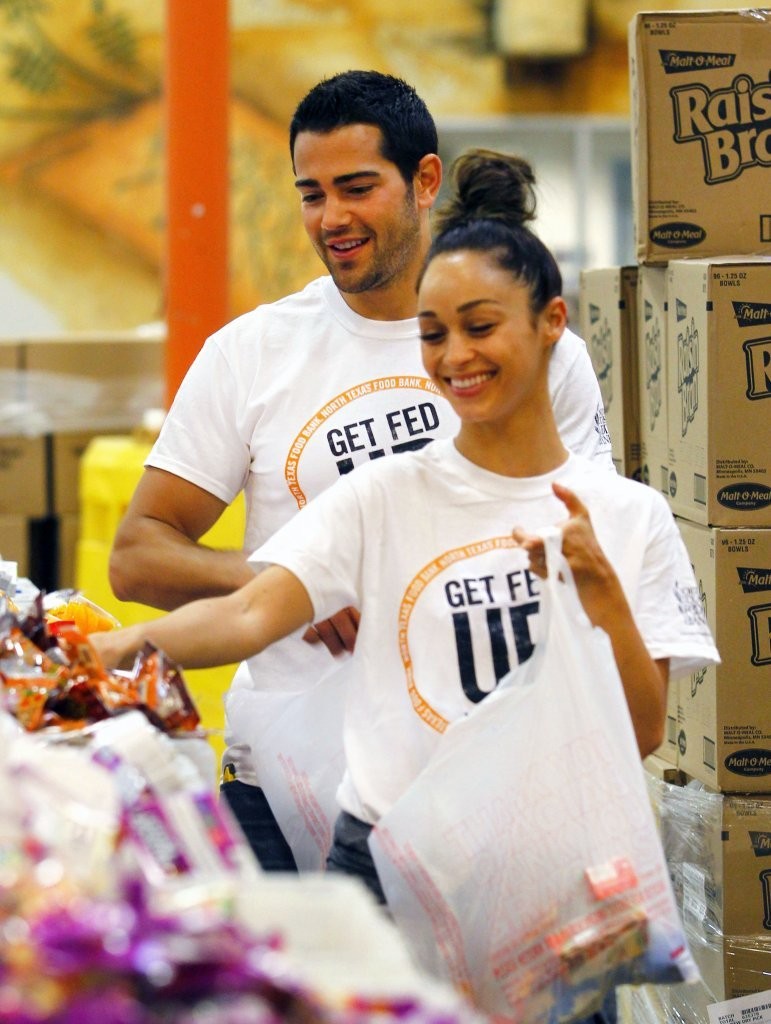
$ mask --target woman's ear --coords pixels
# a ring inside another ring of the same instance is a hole
[[[542,312],[542,321],[545,326],[546,340],[548,345],[553,346],[562,335],[567,325],[568,316],[566,303],[561,296],[554,296],[547,304]]]
[[[442,182],[442,162],[437,154],[427,154],[420,160],[415,177],[415,191],[418,205],[424,208],[430,208],[436,199]]]

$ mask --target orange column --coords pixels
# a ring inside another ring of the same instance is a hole
[[[208,334],[222,326],[229,319],[228,290],[228,200],[229,12],[227,0],[214,0],[192,5],[189,0],[166,0],[165,138],[166,154],[166,238],[165,283],[167,331],[166,396],[169,405],[188,367]]]

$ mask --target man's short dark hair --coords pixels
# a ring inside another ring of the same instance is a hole
[[[369,124],[379,128],[382,136],[381,155],[396,165],[405,181],[411,182],[421,159],[428,154],[437,152],[438,143],[435,123],[426,105],[414,88],[400,78],[370,70],[349,70],[323,80],[313,87],[299,103],[291,120],[289,134],[290,153],[294,165],[294,146],[297,135],[304,131],[324,134],[348,125]]]

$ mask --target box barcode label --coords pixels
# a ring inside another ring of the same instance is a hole
[[[705,736],[703,739],[703,762],[706,767],[714,770],[716,766],[715,755],[715,741]]]
[[[771,242],[771,214],[762,214],[760,217],[760,240],[763,242]]]
[[[677,720],[675,716],[668,716],[666,722],[666,739],[668,743],[675,744],[676,740]]]
[[[703,934],[703,925],[707,916],[706,877],[704,872],[698,865],[683,861],[682,868],[682,880],[683,884],[682,893],[682,910],[685,917]]]
[[[694,502],[702,505],[706,505],[706,477],[694,473],[693,488],[693,492]]]

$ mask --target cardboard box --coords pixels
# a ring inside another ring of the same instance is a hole
[[[14,513],[32,517],[37,516],[71,514],[79,511],[79,481],[82,457],[91,441],[96,437],[111,436],[110,432],[66,431],[61,433],[40,435],[32,437],[0,435],[0,513]]]
[[[640,419],[639,425],[641,470],[641,479],[665,495],[669,494],[669,461],[667,367],[667,275],[665,267],[639,266],[638,271],[637,294],[637,319]]]
[[[95,438],[114,435],[114,431],[101,431],[82,430],[78,431],[66,431],[52,435],[51,440],[50,456],[52,461],[52,509],[58,516],[78,513],[80,506],[79,491],[83,457],[89,445]]]
[[[667,380],[669,427],[670,503],[675,514],[703,524],[732,527],[771,526],[771,446],[768,439],[771,420],[771,261],[727,257],[713,260],[673,260],[668,268],[668,359]]]
[[[637,267],[609,267],[581,271],[579,285],[579,316],[582,336],[586,343],[600,385],[606,420],[611,436],[614,465],[621,475],[639,479],[640,471],[638,343],[637,338]]]
[[[28,517],[18,514],[0,514],[0,554],[4,560],[16,561],[17,565],[17,576],[22,577],[27,577],[29,572],[29,536]]]
[[[666,719],[664,740],[651,756],[663,761],[671,766],[677,766],[679,760],[678,743],[679,713],[680,699],[679,695],[680,679],[670,680],[667,693]]]
[[[40,590],[51,591],[57,589],[59,582],[59,524],[55,516],[32,517],[21,514],[0,514],[0,552],[4,559],[17,561],[17,575],[31,580]]]
[[[8,436],[0,435],[0,514],[15,514],[29,517],[46,515],[49,510],[49,481],[48,472],[49,464],[45,437]]]
[[[768,689],[771,682],[771,529],[716,529],[678,519],[678,524],[695,572],[709,624],[721,657],[721,664],[704,669],[680,681],[678,741],[678,766],[692,777],[721,792],[771,794],[771,702]]]
[[[77,546],[79,537],[80,517],[78,513],[66,513],[58,516],[58,549],[57,582],[59,588],[70,588],[76,586],[76,570]]]
[[[675,785],[680,785],[685,784],[685,775],[672,763],[655,752],[643,760],[643,769],[657,779]]]
[[[632,179],[637,261],[657,264],[679,256],[705,257],[723,254],[771,254],[771,126],[769,122],[769,54],[771,50],[771,15],[767,10],[640,12],[630,21],[628,37],[632,126]]]
[[[133,429],[139,425],[145,410],[164,406],[164,333],[160,329],[102,334],[65,334],[57,337],[20,340],[24,373],[20,380],[42,426],[39,432],[52,433],[87,430],[107,432]]]
[[[689,945],[712,1003],[768,990],[771,952],[769,929],[769,855],[771,851],[771,797],[724,796],[689,786],[669,786],[662,787],[660,814],[662,839]],[[687,1015],[682,1020],[700,1019]]]

